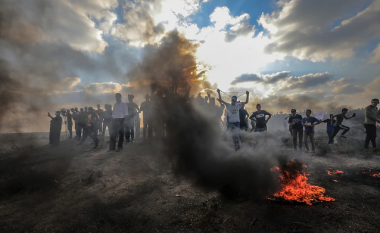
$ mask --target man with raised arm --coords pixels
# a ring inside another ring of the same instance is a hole
[[[245,102],[237,102],[237,98],[236,96],[232,96],[231,101],[231,103],[228,103],[222,100],[222,98],[220,94],[220,90],[218,88],[217,93],[218,91],[218,97],[219,97],[218,101],[226,106],[228,120],[227,124],[230,126],[229,129],[240,128],[240,118],[239,111],[241,108],[241,106],[247,104],[249,101],[249,93],[250,92],[246,91],[247,96]]]

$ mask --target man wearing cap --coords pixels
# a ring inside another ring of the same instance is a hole
[[[297,136],[298,134],[299,141],[299,145],[298,143],[299,149],[302,149],[303,137],[303,133],[302,116],[296,113],[296,109],[292,109],[291,112],[291,114],[288,120],[289,126],[290,127],[291,127],[294,148],[296,151],[297,147]]]
[[[250,116],[250,119],[256,122],[256,125],[255,132],[266,132],[267,130],[267,124],[270,119],[272,116],[272,114],[266,111],[261,109],[261,104],[257,104],[256,109],[258,110],[255,112]],[[266,116],[269,116],[267,120],[266,117]]]
[[[240,127],[240,118],[239,111],[241,108],[242,104],[246,105],[249,101],[249,93],[248,91],[246,92],[247,96],[245,102],[237,102],[237,97],[232,95],[231,102],[232,103],[228,103],[222,100],[219,88],[217,91],[218,93],[219,98],[218,100],[220,103],[225,105],[225,108],[227,112],[227,121],[228,129],[231,130],[239,129]],[[239,150],[239,145],[235,145],[237,150],[238,148]]]

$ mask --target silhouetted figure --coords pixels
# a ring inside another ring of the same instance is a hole
[[[78,145],[82,145],[84,143],[88,136],[89,136],[94,139],[93,140],[95,145],[94,148],[95,150],[98,146],[99,140],[97,137],[98,126],[99,118],[98,114],[95,111],[92,107],[89,107],[88,110],[88,115],[86,124],[82,139],[81,140],[78,144]]]
[[[54,146],[58,146],[60,143],[60,139],[62,124],[62,118],[60,115],[60,111],[56,111],[55,116],[56,117],[52,117],[49,112],[48,115],[51,119],[50,123],[49,142],[50,145]]]
[[[97,134],[100,134],[102,131],[103,125],[102,127],[102,122],[104,111],[104,110],[100,108],[100,104],[97,104],[97,110],[94,111],[98,114],[99,118],[99,120],[96,127],[97,127]]]
[[[128,113],[130,117],[126,124],[125,133],[126,141],[127,143],[132,142],[134,142],[135,138],[135,124],[134,117],[131,117],[137,114],[136,113],[140,111],[138,106],[137,104],[133,102],[134,96],[135,95],[128,95],[128,104],[127,102],[128,109]]]
[[[104,139],[106,128],[108,128],[109,134],[109,135],[111,134],[110,131],[112,129],[110,129],[112,121],[112,105],[108,104],[105,104],[105,110],[103,114],[103,124],[102,135],[103,139]]]
[[[78,116],[78,122],[77,133],[78,137],[77,140],[80,141],[82,136],[84,135],[84,131],[86,126],[87,118],[87,113],[85,113],[83,108],[80,108],[80,112]]]
[[[72,125],[73,127],[72,114],[71,115],[70,110],[67,110],[66,114],[67,120],[67,129],[69,132],[69,138],[67,139],[71,139],[72,137]]]
[[[151,111],[152,111],[152,105],[151,107],[152,102],[150,100],[150,96],[147,94],[145,97],[145,101],[141,103],[140,110],[141,111],[143,112],[143,138],[145,139],[152,138],[153,136],[153,131]]]
[[[373,150],[377,152],[376,141],[377,134],[376,129],[376,123],[380,123],[380,119],[378,117],[378,110],[377,105],[379,104],[379,100],[377,99],[372,99],[371,104],[365,108],[365,120],[364,125],[366,130],[365,149],[368,149],[370,141],[372,144]]]

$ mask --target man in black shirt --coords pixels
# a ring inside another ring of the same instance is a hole
[[[299,149],[302,149],[303,137],[303,133],[302,116],[298,114],[297,114],[295,109],[292,109],[291,112],[292,113],[288,121],[290,127],[291,125],[292,129],[292,133],[293,139],[294,149],[297,149],[297,134],[299,138],[299,145],[298,143]]]
[[[247,131],[248,128],[247,123],[247,117],[249,117],[248,111],[244,109],[244,106],[246,105],[242,104],[241,108],[239,109],[240,125],[240,129],[243,130]]]
[[[251,120],[255,121],[256,125],[255,132],[266,132],[267,130],[267,124],[270,119],[272,116],[273,115],[266,111],[261,109],[261,104],[256,104],[258,105],[256,107],[257,111],[253,113],[250,117]],[[266,116],[269,116],[267,120],[266,117]]]
[[[347,108],[343,108],[341,114],[338,114],[334,116],[331,116],[331,122],[333,122],[333,119],[336,118],[336,122],[334,128],[334,130],[330,138],[329,139],[329,144],[333,144],[334,140],[334,138],[338,133],[340,130],[344,130],[340,136],[340,137],[345,138],[346,138],[345,134],[350,130],[350,128],[346,126],[345,127],[342,123],[344,119],[350,119],[356,116],[355,112],[351,117],[346,117],[348,110]]]

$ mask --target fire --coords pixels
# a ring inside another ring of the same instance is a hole
[[[281,198],[288,201],[294,201],[311,205],[317,202],[331,201],[335,201],[335,199],[325,195],[325,189],[322,187],[311,185],[307,183],[308,179],[305,173],[297,170],[290,172],[286,170],[282,170],[278,167],[272,168],[272,171],[280,172],[279,177],[281,184],[281,190],[273,195],[276,198]],[[301,163],[294,159],[286,165],[293,168],[296,163]],[[302,168],[306,168],[306,165],[302,164]]]
[[[375,177],[380,177],[380,173],[376,174],[373,174],[370,176]]]
[[[330,175],[343,174],[344,172],[339,170],[333,171],[326,170],[329,176]]]

